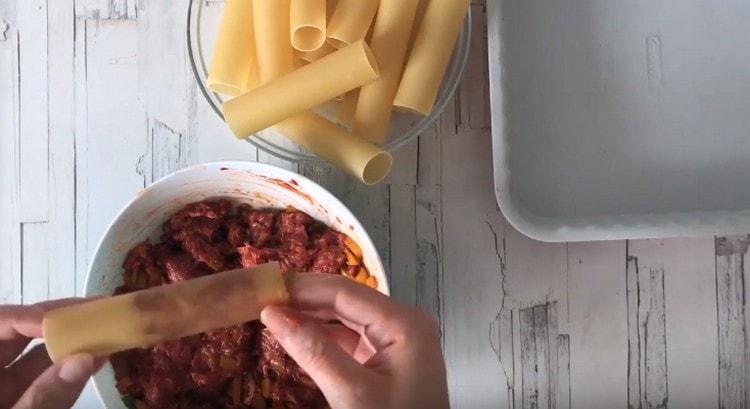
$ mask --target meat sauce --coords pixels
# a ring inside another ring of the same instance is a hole
[[[234,209],[230,201],[217,200],[189,204],[166,222],[159,243],[143,242],[129,252],[124,262],[124,284],[116,289],[116,295],[194,278],[223,271],[277,261],[285,272],[295,268],[304,271],[346,275],[369,286],[378,287],[374,277],[370,277],[361,262],[361,251],[347,236],[317,222],[305,213],[291,209],[280,211],[254,209],[244,204]],[[156,345],[150,348],[130,350],[113,355],[110,360],[114,368],[118,391],[139,409],[288,408],[326,408],[328,403],[310,377],[290,358],[267,330],[258,321],[243,324]]]

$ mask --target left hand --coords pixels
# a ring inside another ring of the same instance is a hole
[[[0,386],[0,408],[27,409],[60,409],[69,408],[74,404],[90,376],[98,370],[102,362],[87,354],[75,355],[55,364],[51,362],[44,345],[38,345],[19,357],[33,338],[42,338],[42,322],[45,311],[80,302],[79,298],[46,302],[27,306],[15,305],[0,305]]]

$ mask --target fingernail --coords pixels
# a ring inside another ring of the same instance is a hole
[[[86,381],[91,374],[93,369],[94,363],[93,357],[88,354],[78,354],[66,358],[61,367],[58,373],[59,378],[68,383],[80,383]]]
[[[291,334],[291,332],[302,325],[301,320],[291,311],[285,308],[277,306],[268,306],[261,311],[261,322],[278,338],[285,338]]]

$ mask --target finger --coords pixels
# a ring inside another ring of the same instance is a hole
[[[373,356],[375,352],[367,342],[357,333],[342,325],[337,324],[329,325],[321,326],[325,332],[342,350],[357,361],[358,363],[363,364],[369,360]]]
[[[342,276],[326,274],[299,274],[289,287],[290,297],[292,304],[302,309],[323,310],[332,310],[344,324],[368,338],[374,348],[379,350],[386,347],[395,341],[393,335],[403,332],[396,329],[409,326],[409,319],[408,308],[400,305],[385,295]]]
[[[2,378],[9,381],[8,388],[0,400],[6,404],[4,405],[0,404],[0,407],[6,407],[15,402],[37,377],[53,364],[52,363],[47,353],[44,345],[37,345],[12,364],[9,368],[5,369],[2,375]]]
[[[65,307],[95,300],[102,297],[97,296],[97,297],[84,298],[76,297],[44,301],[33,305],[37,306],[41,308],[46,312],[59,308]]]
[[[75,298],[63,299],[43,302],[28,306],[20,305],[10,305],[0,306],[0,367],[4,367],[13,362],[33,338],[38,338],[42,337],[42,323],[45,312],[57,308],[82,302],[85,299]]]
[[[67,357],[63,362],[51,366],[38,377],[24,393],[12,409],[66,409],[71,407],[77,399],[90,376],[94,374],[98,368],[92,356],[84,353]]]
[[[338,401],[344,392],[344,385],[353,385],[366,382],[368,375],[365,369],[349,356],[334,342],[327,335],[320,325],[309,322],[300,314],[285,308],[276,306],[268,306],[261,312],[261,320],[271,332],[286,351],[310,376],[316,383],[329,401]]]
[[[0,306],[0,367],[5,367],[14,361],[28,344],[33,337],[41,336],[41,327],[44,311],[41,307],[33,306],[10,305]]]

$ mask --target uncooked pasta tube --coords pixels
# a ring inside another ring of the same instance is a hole
[[[353,127],[354,133],[359,134],[371,141],[382,144],[386,139],[393,107],[394,97],[398,88],[404,64],[406,50],[410,36],[418,0],[381,0],[373,28],[371,43],[373,53],[381,69],[381,74],[379,78],[361,89],[353,121]]]
[[[246,137],[275,124],[291,116],[305,111],[370,82],[378,77],[378,68],[368,46],[361,40],[316,61],[304,66],[289,74],[261,86],[247,93],[226,102],[223,107],[224,116],[232,131],[239,137]]]
[[[215,44],[206,82],[209,89],[214,92],[235,96],[244,92],[249,88],[253,86],[254,78],[257,78],[257,68],[252,9],[252,0],[228,0],[225,5],[218,35]]]
[[[43,333],[48,353],[52,360],[56,362],[70,355],[81,353],[102,356],[133,348],[141,348],[199,333],[259,319],[261,310],[267,305],[283,303],[289,300],[284,277],[277,262],[246,269],[225,272],[117,296],[95,300],[53,310],[45,314],[43,322]]]
[[[301,59],[310,62],[315,61],[325,56],[330,54],[337,49],[327,43],[324,43],[320,48],[314,51],[306,52],[298,52]]]
[[[300,51],[314,51],[318,49],[325,43],[326,35],[326,0],[291,0],[290,18],[291,30],[291,42],[294,48]]]
[[[290,139],[342,170],[356,177],[364,183],[369,185],[377,183],[383,179],[390,171],[392,163],[392,158],[390,154],[379,147],[319,116],[308,111],[294,116],[279,123],[275,128]]]
[[[253,17],[259,75],[259,83],[264,84],[293,70],[293,49],[289,38],[290,28],[290,0],[253,0]]]
[[[360,90],[356,89],[345,94],[341,103],[340,109],[338,113],[338,120],[342,123],[347,125],[351,125],[355,112]]]
[[[327,35],[329,43],[335,47],[340,48],[365,37],[371,25],[378,7],[378,0],[340,0],[329,23]]]
[[[430,0],[427,6],[423,20],[404,71],[400,85],[394,101],[396,107],[425,115],[429,114],[432,110],[469,5],[469,0]]]

